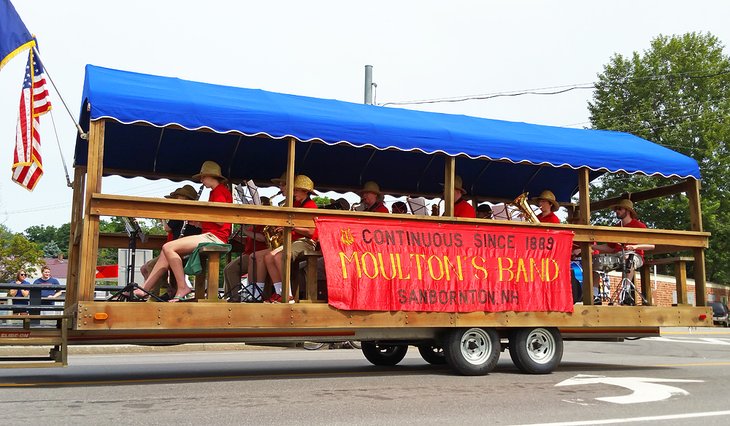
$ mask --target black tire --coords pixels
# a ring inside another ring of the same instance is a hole
[[[458,328],[450,331],[445,340],[444,349],[445,358],[449,366],[459,374],[471,376],[485,375],[492,371],[498,362],[501,348],[500,337],[494,329],[470,328]]]
[[[430,364],[435,365],[443,365],[447,363],[445,356],[444,351],[442,347],[428,344],[423,344],[418,346],[419,352],[423,359]]]
[[[405,356],[408,349],[408,345],[396,345],[368,342],[361,342],[361,349],[366,359],[374,365],[381,366],[393,366],[399,363]]]
[[[563,350],[563,343],[561,335],[557,328],[522,328],[514,331],[511,335],[509,343],[509,352],[512,360],[516,367],[525,373],[532,374],[549,374],[558,366],[562,358]]]
[[[356,349],[362,349],[362,345],[360,341],[354,340],[348,340],[347,343],[351,348]]]

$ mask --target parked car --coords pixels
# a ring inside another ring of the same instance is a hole
[[[708,306],[712,307],[713,313],[713,322],[718,325],[722,325],[726,327],[730,327],[730,312],[726,304],[721,302],[708,302]]]

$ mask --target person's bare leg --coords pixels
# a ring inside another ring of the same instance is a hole
[[[171,302],[176,301],[190,293],[192,291],[185,284],[185,274],[183,268],[182,256],[188,255],[202,242],[209,241],[205,235],[192,235],[194,236],[184,237],[167,243],[161,248],[169,267],[172,271],[177,283],[177,290]]]

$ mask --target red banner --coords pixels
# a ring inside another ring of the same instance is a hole
[[[358,220],[318,218],[316,223],[325,263],[329,304],[338,309],[349,310],[464,312],[483,311],[550,311],[573,312],[570,267],[570,255],[573,232],[514,227],[434,224],[412,221]]]

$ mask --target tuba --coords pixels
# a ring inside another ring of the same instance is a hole
[[[279,248],[283,243],[283,229],[276,230],[278,227],[270,225],[267,225],[263,228],[262,233],[267,243],[269,249],[272,250]]]
[[[535,213],[527,202],[528,192],[524,192],[514,199],[510,204],[516,207],[520,211],[519,215],[527,222],[531,223],[536,224],[540,222],[538,218]]]

